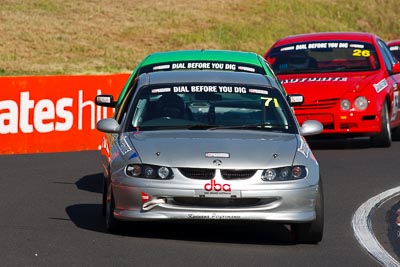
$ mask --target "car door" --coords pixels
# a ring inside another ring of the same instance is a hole
[[[388,85],[388,89],[389,91],[391,104],[389,117],[390,115],[391,123],[392,127],[400,125],[399,93],[400,79],[400,73],[396,73],[394,69],[396,63],[398,64],[396,60],[391,53],[385,42],[378,39],[378,46],[380,50],[383,57],[388,76],[386,77],[386,81]]]

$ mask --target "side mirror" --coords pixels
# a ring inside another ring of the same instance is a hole
[[[323,129],[323,125],[318,121],[314,120],[308,120],[304,122],[301,127],[301,135],[306,136],[316,135],[321,133]]]
[[[395,74],[400,73],[400,63],[396,63],[392,65],[392,73]]]
[[[304,100],[304,96],[300,94],[289,94],[291,95],[287,95],[287,100],[290,106],[298,106],[303,104]]]
[[[115,119],[111,118],[105,118],[107,119],[103,119],[97,122],[96,128],[100,131],[106,133],[119,133],[121,128],[119,124]]]
[[[113,97],[112,95],[97,95],[95,99],[95,104],[100,106],[109,107],[114,107],[116,106],[116,102],[114,102]]]

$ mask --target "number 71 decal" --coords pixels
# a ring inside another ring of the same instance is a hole
[[[271,102],[272,100],[273,102],[275,107],[279,107],[278,100],[276,98],[266,97],[261,97],[262,100],[265,100],[265,106],[269,106]]]

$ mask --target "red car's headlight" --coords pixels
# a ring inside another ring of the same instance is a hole
[[[347,111],[351,108],[351,104],[349,100],[345,99],[343,101],[342,99],[340,104],[341,106],[341,110],[346,111]]]
[[[354,104],[356,109],[361,111],[365,110],[368,106],[368,101],[364,96],[360,96],[355,99]]]

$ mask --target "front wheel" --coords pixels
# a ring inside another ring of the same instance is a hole
[[[395,141],[400,141],[400,126],[396,127],[392,132],[392,140]]]
[[[104,176],[103,180],[103,184],[102,199],[102,215],[105,216],[106,216],[107,204],[107,182]]]
[[[391,145],[392,139],[391,134],[390,123],[388,107],[385,100],[382,108],[381,117],[381,131],[378,135],[374,136],[371,137],[371,142],[374,147],[388,147]]]
[[[119,230],[120,226],[120,222],[114,218],[115,203],[114,198],[111,191],[111,186],[110,184],[107,188],[107,194],[106,205],[105,209],[106,209],[105,215],[106,227],[107,231],[111,233],[115,233]]]
[[[316,217],[315,220],[307,223],[292,224],[291,229],[294,240],[299,243],[311,244],[315,244],[321,241],[323,236],[324,220],[324,206],[323,193],[322,182],[320,178],[318,190],[318,195],[316,201],[316,205],[315,209],[316,213]]]

